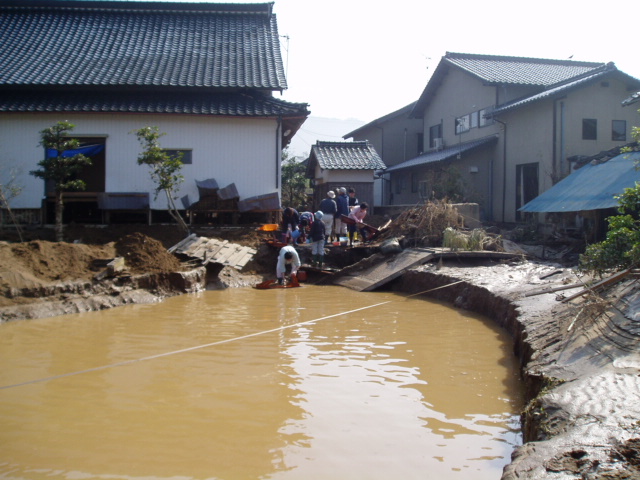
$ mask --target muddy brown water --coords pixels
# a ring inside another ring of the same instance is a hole
[[[340,287],[307,287],[285,290],[230,289],[175,297],[155,305],[134,305],[106,311],[0,324],[0,478],[11,479],[391,479],[497,479],[520,440],[519,417],[523,399],[511,339],[488,319],[428,300],[389,293],[356,293]]]

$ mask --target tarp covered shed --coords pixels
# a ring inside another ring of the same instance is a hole
[[[640,152],[621,153],[605,162],[599,163],[594,162],[588,164],[566,177],[551,188],[520,208],[520,212],[541,212],[545,213],[586,211],[613,208],[618,206],[618,201],[615,197],[623,193],[626,188],[634,187],[636,182],[640,182],[640,171],[635,168],[640,162]]]

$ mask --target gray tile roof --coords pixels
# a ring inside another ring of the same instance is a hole
[[[159,86],[221,88],[255,88],[281,91],[287,87],[280,50],[276,19],[272,11],[273,3],[249,4],[58,0],[1,0],[0,5],[0,85],[32,85]]]
[[[419,156],[401,163],[389,167],[383,173],[387,173],[420,166],[450,159],[460,154],[497,142],[498,135],[490,135],[490,136],[451,146],[438,151],[427,152]]]
[[[500,85],[509,84],[532,87],[538,93],[551,86],[585,76],[605,68],[608,64],[596,62],[582,62],[567,60],[538,59],[534,58],[456,53],[447,52],[441,60],[418,100],[410,116],[419,119],[451,68],[458,68],[477,78],[487,85]]]
[[[268,95],[244,93],[179,92],[168,95],[151,92],[146,93],[123,91],[114,92],[76,91],[25,90],[9,91],[0,89],[0,112],[76,112],[147,113],[243,116],[300,116],[305,117],[309,114],[307,104],[286,102]]]
[[[365,170],[370,169],[375,170],[380,169],[384,169],[385,165],[372,145],[367,141],[341,142],[332,142],[318,141],[311,149],[309,166],[313,165],[315,160],[321,169],[354,169]]]
[[[547,86],[587,73],[599,67],[603,67],[605,63],[530,58],[505,56],[465,54],[448,52],[443,58],[444,62],[462,69],[479,78],[484,82],[491,84],[509,84]]]

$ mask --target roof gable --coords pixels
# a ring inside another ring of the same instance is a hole
[[[319,141],[312,146],[308,168],[313,168],[316,162],[321,169],[348,169],[371,170],[384,169],[385,165],[376,151],[368,141],[340,142],[327,142]]]
[[[203,87],[208,88],[255,88],[281,91],[287,87],[280,50],[276,19],[272,11],[273,3],[245,4],[109,1],[2,0],[0,7],[0,84],[15,86],[67,85]]]
[[[590,74],[606,67],[605,63],[591,62],[582,62],[566,60],[555,60],[505,56],[464,54],[447,52],[442,58],[435,71],[417,102],[411,114],[415,118],[421,116],[451,68],[458,68],[488,85],[501,85],[505,84],[538,87],[541,91],[551,86]]]

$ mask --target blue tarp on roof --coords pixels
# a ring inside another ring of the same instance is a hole
[[[614,197],[623,193],[625,188],[634,187],[636,182],[640,182],[640,170],[636,170],[636,164],[640,163],[640,151],[621,154],[604,163],[594,164],[588,164],[566,177],[551,188],[520,208],[520,212],[572,212],[613,208],[618,206],[618,200]]]

